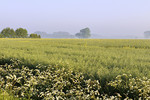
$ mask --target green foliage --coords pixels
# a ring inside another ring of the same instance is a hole
[[[0,64],[0,85],[2,92],[3,96],[7,95],[13,98],[15,97],[8,95],[10,94],[20,98],[23,99],[42,100],[40,99],[47,100],[55,99],[60,100],[66,99],[81,100],[104,100],[111,100],[132,99],[143,99],[147,100],[150,99],[150,79],[146,78],[147,77],[139,78],[134,78],[130,75],[122,74],[124,75],[118,75],[115,79],[107,83],[104,88],[100,88],[103,86],[102,85],[98,80],[85,79],[82,73],[74,72],[73,71],[69,69],[61,68],[58,66],[44,66],[39,64],[38,66],[34,66],[34,68],[30,68],[26,66],[24,66],[22,61],[17,60],[11,60],[10,59],[9,64]],[[110,92],[104,92],[107,88],[108,90]]]
[[[0,38],[4,38],[5,37],[1,34],[0,33]]]
[[[139,99],[139,98],[143,100],[145,100],[149,98],[150,100],[150,79],[146,78],[147,77],[137,78],[137,77],[135,78],[131,75],[124,74],[122,75],[118,75],[115,79],[115,80],[108,83],[108,85],[112,86],[114,88],[110,90],[112,91],[111,92],[114,96],[117,93],[119,93],[120,96],[124,98],[130,98]]]
[[[10,27],[6,28],[1,31],[1,37],[10,38],[15,38],[16,36],[16,34],[14,30],[9,28]]]
[[[9,94],[5,91],[0,90],[0,100],[21,100],[19,98],[15,97],[14,96]]]
[[[110,85],[106,85],[110,81],[114,81],[117,75],[121,75],[124,73],[127,75],[131,74],[132,78],[136,79],[136,77],[142,80],[143,80],[143,77],[147,77],[149,80],[150,76],[150,71],[149,73],[150,67],[150,51],[150,40],[132,40],[120,39],[116,40],[100,39],[48,39],[0,39],[0,63],[4,64],[6,63],[11,64],[11,62],[6,59],[12,58],[16,58],[21,60],[26,66],[27,64],[29,68],[32,68],[39,64],[39,63],[47,66],[48,65],[63,67],[68,69],[72,69],[74,72],[79,73],[77,72],[82,72],[86,80],[90,79],[95,80],[95,79],[100,81],[101,87],[100,92],[102,95],[104,91],[104,93],[103,98],[107,98],[112,95],[113,96],[109,98],[114,98],[114,96],[119,96],[119,95],[124,98],[126,98],[126,97],[122,92],[118,90],[119,88],[115,90],[115,87]],[[126,90],[130,88],[123,88],[125,87],[119,89],[125,90],[124,93],[128,93]],[[129,97],[132,97],[130,93]],[[111,87],[107,89],[106,87]],[[120,94],[115,94],[115,93],[119,93]],[[122,82],[120,85],[123,84]]]
[[[78,32],[76,35],[76,37],[81,38],[89,38],[91,36],[90,31],[90,29],[88,28],[84,28],[86,29],[81,29],[79,34]]]
[[[88,78],[96,79],[104,81],[113,79],[118,75],[119,75],[123,73],[128,74],[132,74],[133,76],[140,77],[145,77],[143,76],[150,78],[150,71],[149,73],[150,67],[150,51],[150,40],[122,40],[88,39],[36,39],[0,39],[0,60],[3,56],[6,59],[13,58],[17,58],[21,60],[26,64],[32,64],[29,66],[37,65],[38,63],[46,65],[54,65],[56,64],[63,67],[68,68],[72,68],[74,71],[81,72]]]
[[[0,65],[0,72],[1,70],[0,76],[1,82],[0,80],[0,85],[3,89],[8,91],[11,94],[13,94],[18,97],[37,100],[38,99],[44,99],[48,100],[53,99],[67,99],[71,98],[82,99],[88,99],[92,98],[95,99],[99,97],[100,97],[99,89],[101,88],[99,82],[95,80],[96,81],[89,80],[85,80],[83,75],[80,73],[76,73],[70,70],[60,69],[59,67],[55,66],[45,66],[39,65],[34,68],[35,69],[29,69],[29,68],[25,66],[21,66],[21,64],[19,60],[12,60],[12,62],[10,65],[6,64],[4,65]]]
[[[19,29],[16,29],[15,33],[16,31],[16,37],[19,38],[27,38],[28,37],[27,30],[22,28],[17,28]]]
[[[0,38],[28,38],[27,30],[22,28],[15,29],[17,30],[15,32],[14,30],[9,28],[6,28],[2,30],[0,34]],[[30,38],[41,38],[41,36],[36,34],[30,34]]]
[[[30,34],[30,36],[28,37],[33,38],[41,38],[41,36],[36,34]]]

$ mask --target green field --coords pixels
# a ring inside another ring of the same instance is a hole
[[[0,77],[1,95],[9,100],[10,98],[19,97],[26,99],[49,99],[54,98],[73,99],[90,99],[94,100],[97,98],[109,98],[124,99],[126,98],[139,99],[139,97],[142,99],[150,98],[150,59],[150,40],[118,39],[0,39]],[[22,66],[25,65],[25,67]]]
[[[16,58],[22,60],[25,64],[38,65],[36,64],[53,65],[57,65],[70,68],[77,71],[82,72],[86,75],[91,78],[102,79],[110,79],[115,77],[120,74],[125,73],[140,77],[145,76],[150,78],[150,40],[119,40],[97,39],[45,39],[0,39],[0,57],[5,59],[12,58]]]

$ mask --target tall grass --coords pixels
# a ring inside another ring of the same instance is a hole
[[[141,77],[145,76],[149,78],[150,78],[150,44],[150,40],[119,40],[97,39],[0,39],[0,59],[15,58],[22,60],[24,63],[31,67],[36,65],[40,63],[40,64],[49,65],[56,65],[56,64],[62,67],[68,67],[75,71],[78,71],[84,73],[87,78],[89,78],[101,80],[110,80],[114,78],[118,75],[124,73],[129,74],[133,74],[131,75]]]

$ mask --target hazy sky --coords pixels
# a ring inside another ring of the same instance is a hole
[[[15,29],[19,27],[21,27],[26,28],[29,32],[29,33],[37,31],[43,31],[51,33],[58,31],[66,31],[71,33],[74,34],[83,28],[88,27],[91,29],[92,33],[97,34],[141,34],[145,31],[150,30],[150,0],[0,0],[0,30],[1,30],[6,27],[10,27]]]

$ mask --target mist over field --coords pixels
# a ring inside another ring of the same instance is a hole
[[[84,28],[89,27],[92,35],[91,38],[126,38],[134,38],[132,39],[141,38],[145,38],[144,32],[146,31],[150,31],[150,5],[149,7],[150,1],[148,0],[126,0],[122,1],[118,0],[81,0],[72,1],[66,0],[61,1],[55,0],[56,1],[43,0],[45,1],[37,0],[26,0],[22,1],[16,0],[10,1],[12,0],[5,0],[0,3],[0,14],[3,16],[0,16],[0,30],[4,29],[4,28],[8,27],[16,29],[20,27],[27,29],[29,34],[39,31],[45,32],[48,34],[52,34],[55,32],[59,32],[59,31],[71,33],[69,34],[74,35],[79,32],[79,30]]]
[[[149,32],[147,36],[143,33],[139,34],[97,34],[91,33],[90,39],[148,39],[150,34]],[[42,38],[78,38],[74,36],[76,35],[74,34],[70,34],[72,33],[60,31],[52,33],[53,34],[44,32],[37,31],[33,33],[35,33],[41,35]]]

